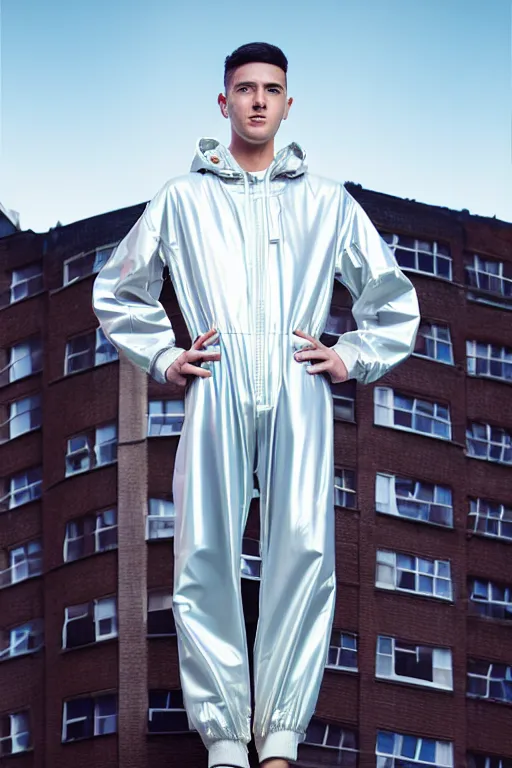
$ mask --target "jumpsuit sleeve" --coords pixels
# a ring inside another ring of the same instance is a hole
[[[420,313],[417,295],[413,284],[400,269],[393,253],[381,236],[362,207],[343,186],[341,192],[336,249],[336,261],[335,272],[353,297],[352,313],[358,329],[342,334],[333,348],[346,365],[349,378],[353,378],[364,384],[372,383],[406,359],[413,351],[420,320]]]
[[[162,384],[166,382],[165,374],[167,369],[185,350],[176,346],[175,334],[166,312],[159,299],[163,282],[166,250],[172,250],[174,216],[167,183],[148,204],[143,214],[116,248],[95,279],[92,299],[93,309],[106,336],[112,344],[134,363]]]

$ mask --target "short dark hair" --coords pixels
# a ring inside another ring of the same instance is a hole
[[[287,86],[287,80],[286,75],[288,67],[288,61],[285,55],[281,49],[271,44],[262,42],[252,42],[239,47],[233,53],[226,57],[224,68],[224,87],[227,93],[233,70],[247,63],[256,62],[263,62],[272,64],[281,68],[285,73],[285,83]]]

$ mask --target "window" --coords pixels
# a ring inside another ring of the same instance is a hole
[[[118,351],[107,339],[100,326],[95,331],[72,338],[67,343],[65,361],[65,374],[67,375],[118,359]]]
[[[36,540],[10,550],[9,557],[10,566],[5,570],[0,572],[0,588],[7,587],[31,577],[41,575],[42,569],[41,542]]]
[[[62,647],[66,649],[74,648],[117,637],[117,597],[106,597],[83,604],[66,607],[63,631]]]
[[[173,603],[172,593],[168,590],[152,590],[148,592],[148,603],[147,632],[148,636],[176,635],[176,630],[172,605]]]
[[[500,584],[489,580],[485,580],[478,578],[471,578],[469,584],[470,606],[475,613],[492,618],[512,620],[512,585]]]
[[[333,630],[331,634],[331,638],[328,656],[327,667],[353,671],[358,671],[357,653],[358,651],[357,644],[357,634]]]
[[[467,367],[467,371],[469,375],[476,376],[483,376],[502,380],[512,382],[512,348],[479,342],[475,340],[466,340]]]
[[[468,526],[469,530],[488,536],[505,539],[512,541],[512,507],[508,507],[501,503],[479,498],[472,498],[470,501],[470,506],[468,518]]]
[[[147,436],[160,436],[177,435],[181,434],[184,418],[184,400],[149,400],[148,428]]]
[[[313,716],[307,728],[304,742],[298,745],[298,764],[317,765],[326,766],[330,765],[345,768],[356,768],[358,756],[358,734],[353,730],[337,725],[325,723],[317,717]]]
[[[4,442],[15,438],[23,434],[38,428],[41,426],[41,395],[36,395],[11,402],[9,406],[9,418],[4,423],[0,425],[0,442]]]
[[[196,730],[189,727],[188,718],[184,705],[182,691],[178,689],[173,691],[151,690],[149,692],[148,733],[168,733],[187,732],[191,730]]]
[[[419,594],[442,599],[452,600],[452,583],[450,561],[434,560],[388,551],[378,550],[376,556],[376,577],[375,586],[384,589],[400,591]]]
[[[241,573],[242,577],[255,580],[259,580],[261,577],[261,568],[260,545],[258,540],[247,537],[243,537],[242,542]]]
[[[467,695],[472,698],[487,699],[498,702],[508,703],[512,703],[512,665],[507,665],[503,663],[495,663],[487,661],[469,659],[467,671]]]
[[[36,652],[43,646],[43,622],[40,618],[8,630],[4,630],[0,632],[0,660],[14,657]]]
[[[91,697],[78,698],[64,702],[63,711],[63,719],[62,742],[69,742],[84,738],[117,732],[117,694],[104,694]]]
[[[406,643],[395,638],[379,635],[377,639],[376,670],[376,677],[397,680],[451,690],[453,689],[452,670],[452,657],[451,650],[446,648],[434,648]]]
[[[500,427],[482,423],[473,422],[469,424],[466,432],[467,444],[467,449],[466,454],[471,457],[483,460],[507,464],[512,464],[512,434]]]
[[[63,285],[67,285],[78,279],[97,272],[105,265],[117,244],[113,243],[93,250],[88,252],[81,253],[70,258],[64,262],[64,268]]]
[[[334,480],[334,505],[352,509],[356,507],[355,472],[354,470],[343,468],[336,468]]]
[[[6,356],[7,364],[0,372],[0,386],[4,386],[42,370],[42,349],[41,340],[36,337],[20,343],[9,348]]]
[[[467,757],[468,759],[467,764],[467,768],[512,768],[512,758],[501,757],[472,753],[468,753]]]
[[[474,253],[472,259],[465,265],[466,285],[477,290],[468,290],[468,299],[497,306],[503,308],[509,308],[512,304],[512,264],[491,259],[486,259]]]
[[[408,236],[386,233],[379,233],[394,253],[400,268],[452,280],[452,260],[449,246],[435,241],[431,242],[417,239]]]
[[[2,306],[8,303],[12,304],[36,294],[43,290],[43,275],[41,262],[37,262],[19,269],[14,269],[11,274],[11,280],[9,296],[9,302],[3,301]]]
[[[376,478],[376,511],[405,518],[449,527],[453,527],[453,510],[451,489],[447,487],[407,478],[377,473]]]
[[[66,477],[71,475],[109,464],[117,460],[117,426],[113,424],[108,424],[86,433],[68,439],[66,459]]]
[[[69,521],[66,526],[63,551],[64,562],[69,562],[82,557],[116,548],[118,543],[117,530],[117,511],[115,507],[106,510]]]
[[[42,488],[42,471],[41,467],[35,467],[24,471],[8,478],[4,478],[1,484],[3,493],[0,499],[0,512],[8,510],[37,499],[41,498]]]
[[[0,757],[4,757],[10,755],[26,751],[32,747],[29,717],[28,710],[0,716]]]
[[[378,731],[376,744],[377,768],[412,768],[416,765],[420,768],[453,768],[454,764],[453,751],[453,743],[392,732],[384,731]]]
[[[174,536],[175,524],[175,510],[173,501],[161,498],[150,498],[147,518],[146,539],[172,538]]]
[[[413,354],[417,356],[428,358],[442,363],[454,365],[453,349],[449,326],[423,321],[420,325]]]
[[[338,342],[340,336],[357,328],[354,318],[350,309],[346,308],[332,306],[329,313],[323,333],[320,340],[328,346],[331,346]]]
[[[411,431],[421,434],[443,439],[451,440],[451,427],[449,407],[441,404],[407,396],[386,387],[375,387],[374,392],[374,422],[379,425],[386,426],[401,430]]]
[[[333,400],[333,414],[335,420],[355,421],[355,409],[356,381],[352,379],[337,384],[331,383],[331,389]]]

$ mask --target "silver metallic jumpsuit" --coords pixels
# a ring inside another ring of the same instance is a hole
[[[334,478],[332,398],[328,374],[311,374],[293,355],[310,342],[293,332],[299,329],[319,339],[328,317],[335,273],[351,292],[357,330],[343,334],[334,348],[347,367],[349,376],[365,384],[376,380],[411,354],[420,321],[416,292],[366,214],[341,183],[308,173],[303,149],[294,142],[278,152],[262,180],[242,169],[227,148],[214,139],[199,139],[190,173],[168,180],[95,278],[93,307],[107,337],[135,363],[163,383],[166,370],[184,350],[176,347],[174,331],[159,300],[163,267],[167,265],[191,340],[216,327],[221,360],[202,363],[212,371],[211,378],[194,377],[185,391],[185,418],[176,456],[173,489],[176,516],[173,608],[176,623],[182,692],[190,726],[197,729],[209,753],[209,766],[249,766],[247,745],[251,737],[251,706],[247,645],[241,596],[241,547],[253,486],[255,463],[260,488],[261,554],[260,612],[254,651],[255,704],[253,730],[260,761],[274,756],[294,761],[315,708],[328,654],[335,603]]]

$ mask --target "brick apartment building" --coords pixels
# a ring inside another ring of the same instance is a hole
[[[348,182],[347,187],[368,212],[418,290],[423,320],[414,355],[373,385],[333,384],[336,488],[337,604],[329,658],[316,711],[298,755],[300,767],[349,766],[388,768],[512,768],[512,224],[377,193]],[[144,210],[142,204],[39,233],[19,230],[15,216],[0,208],[0,765],[19,768],[158,768],[207,766],[206,752],[197,732],[189,730],[181,696],[177,644],[172,612],[173,556],[172,473],[183,417],[181,391],[155,382],[118,355],[100,332],[90,304],[94,274]],[[245,534],[241,574],[249,647],[254,640],[258,608],[258,494],[256,486]],[[322,340],[329,344],[352,326],[349,292],[336,280],[329,320]],[[191,345],[169,278],[161,294],[181,347]]]

